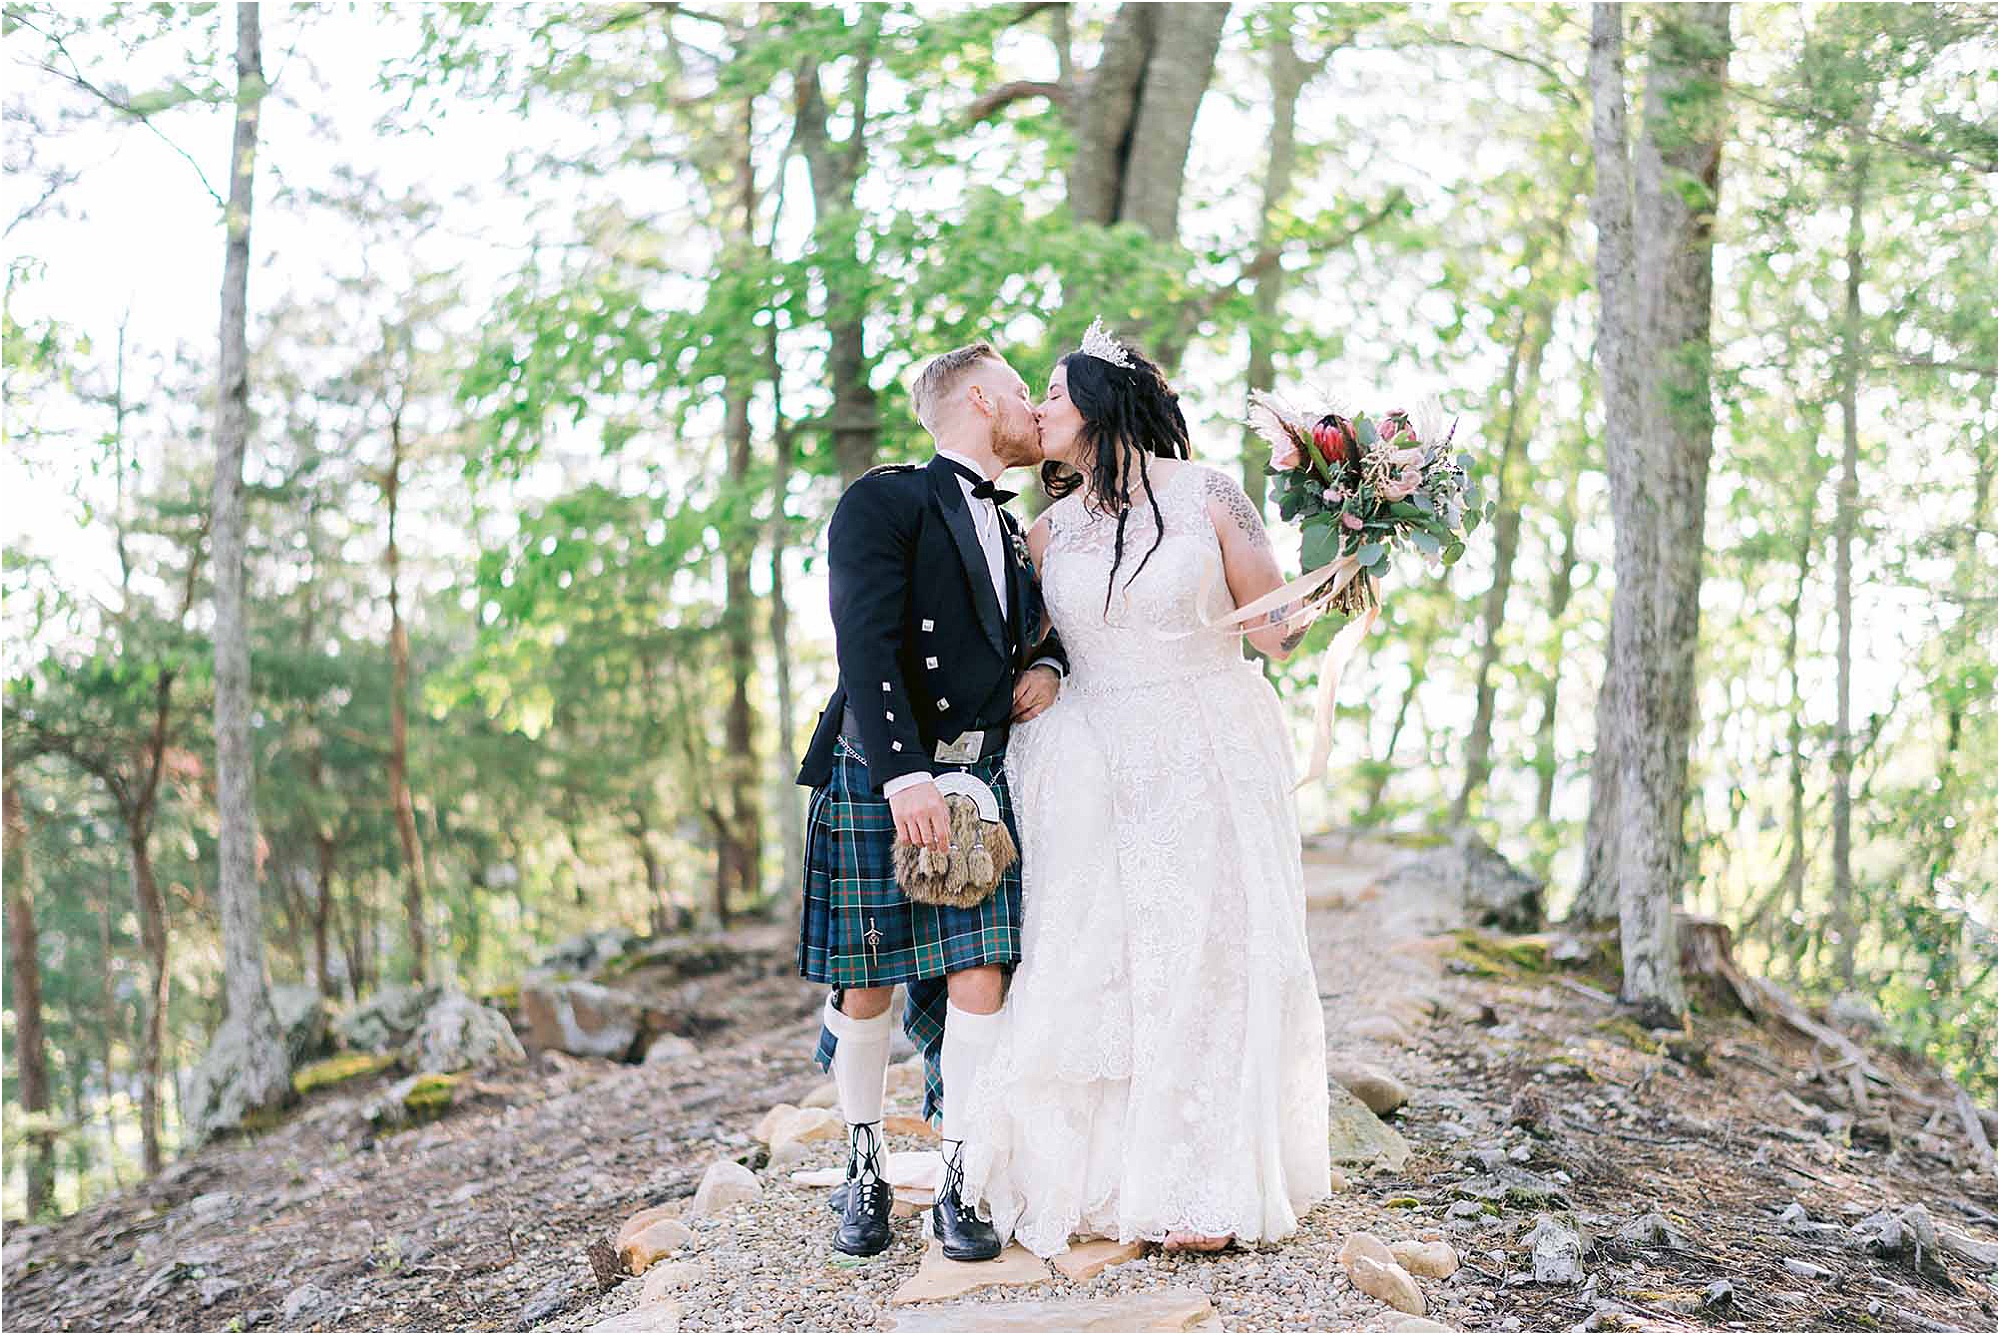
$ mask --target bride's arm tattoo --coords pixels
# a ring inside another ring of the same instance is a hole
[[[1259,512],[1243,489],[1224,475],[1212,472],[1206,478],[1209,497],[1222,502],[1230,517],[1254,547],[1260,550],[1270,550],[1270,541]]]
[[[1287,632],[1280,643],[1279,650],[1280,655],[1288,655],[1303,641],[1313,624],[1309,620]],[[1280,625],[1297,610],[1297,604],[1288,604],[1269,613],[1268,622],[1272,625]]]

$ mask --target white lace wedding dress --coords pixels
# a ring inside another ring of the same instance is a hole
[[[1044,1257],[1063,1251],[1072,1235],[1157,1240],[1174,1231],[1268,1241],[1292,1233],[1304,1211],[1329,1193],[1328,1090],[1322,1011],[1307,943],[1292,756],[1276,695],[1233,638],[1199,630],[1203,594],[1211,620],[1233,610],[1206,501],[1242,494],[1223,472],[1188,463],[1156,486],[1165,539],[1127,587],[1157,532],[1149,506],[1133,508],[1108,616],[1104,606],[1117,521],[1088,512],[1079,493],[1053,505],[1042,580],[1072,671],[1053,707],[1012,733],[1006,767],[1024,847],[1024,960],[1012,978],[999,1042],[981,1073],[966,1154],[966,1200],[983,1200],[998,1230]]]

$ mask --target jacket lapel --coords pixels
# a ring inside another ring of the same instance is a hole
[[[1019,558],[1017,544],[1023,541],[1016,521],[1002,511],[1003,540],[1009,588],[1008,618],[1012,649],[1017,659],[1024,658],[1031,625],[1027,617],[1033,609],[1030,602],[1033,586],[1032,569]],[[1033,624],[1039,625],[1038,617]]]
[[[995,650],[1005,657],[1007,652],[1000,610],[988,568],[957,472],[948,461],[936,457],[929,467],[933,496],[940,508],[957,547],[982,627]]]

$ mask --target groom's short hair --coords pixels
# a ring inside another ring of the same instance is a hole
[[[989,342],[982,340],[942,353],[926,364],[915,379],[912,389],[912,405],[921,424],[935,436],[939,410],[973,367],[986,358],[998,358],[999,354]]]

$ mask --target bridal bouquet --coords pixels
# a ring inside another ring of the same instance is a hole
[[[1250,424],[1272,447],[1269,475],[1278,479],[1281,518],[1301,524],[1303,564],[1307,571],[1331,570],[1321,589],[1339,579],[1332,605],[1351,615],[1376,606],[1376,581],[1386,574],[1390,552],[1407,544],[1448,566],[1463,556],[1465,535],[1492,513],[1494,502],[1483,502],[1471,455],[1450,452],[1456,422],[1446,423],[1441,406],[1433,399],[1420,404],[1415,412],[1301,412],[1268,391],[1251,391]]]

